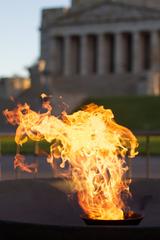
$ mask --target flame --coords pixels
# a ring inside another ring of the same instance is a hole
[[[19,125],[16,131],[15,140],[17,144],[22,145],[30,139],[37,141],[45,140],[50,143],[50,153],[47,160],[56,171],[57,168],[56,163],[56,159],[61,159],[60,169],[64,169],[67,163],[69,166],[68,170],[62,176],[71,180],[73,187],[73,191],[77,193],[79,203],[82,208],[88,217],[94,219],[102,219],[109,220],[124,219],[124,212],[126,208],[124,197],[130,195],[129,187],[130,181],[126,177],[126,173],[128,169],[125,160],[126,155],[132,158],[137,154],[136,149],[138,145],[135,137],[130,130],[117,124],[114,120],[114,115],[110,109],[106,109],[102,106],[91,104],[87,106],[82,110],[69,115],[64,111],[60,119],[52,115],[52,109],[49,98],[44,94],[42,94],[42,105],[47,111],[44,113],[39,113],[32,110],[28,104],[20,105],[12,111],[5,110],[4,113],[10,123]],[[25,170],[24,161],[18,161],[18,166]],[[27,167],[27,172],[32,169]]]
[[[25,158],[24,156],[20,154],[16,154],[14,161],[14,168],[17,169],[15,168],[20,168],[22,171],[30,173],[35,172],[36,174],[37,170],[37,164],[34,163],[30,164],[26,164],[25,162]]]

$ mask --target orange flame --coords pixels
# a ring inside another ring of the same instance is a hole
[[[16,154],[14,161],[14,166],[15,170],[17,168],[19,168],[23,171],[30,173],[35,172],[36,174],[37,170],[37,164],[33,163],[31,164],[27,164],[25,163],[25,159],[23,155],[19,154]]]
[[[47,160],[56,170],[55,160],[60,158],[62,162],[59,167],[64,168],[67,162],[70,167],[66,176],[71,179],[73,187],[73,191],[77,192],[78,200],[80,205],[89,218],[96,219],[103,219],[107,220],[124,219],[124,210],[126,207],[124,202],[123,195],[127,196],[130,194],[129,189],[130,180],[126,180],[126,173],[128,169],[125,160],[126,155],[132,158],[137,154],[136,149],[138,145],[135,137],[130,130],[117,124],[114,120],[114,115],[110,109],[104,109],[104,107],[93,104],[88,105],[82,110],[69,115],[65,112],[62,113],[62,118],[60,119],[51,114],[52,110],[49,100],[46,95],[42,94],[43,108],[47,109],[47,113],[38,113],[30,109],[27,104],[19,105],[15,110],[11,111],[5,110],[4,113],[10,123],[18,125],[15,139],[16,143],[21,145],[31,139],[35,141],[40,141],[44,139],[51,144],[50,149],[50,154]]]

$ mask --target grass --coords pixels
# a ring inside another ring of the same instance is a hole
[[[3,155],[10,154],[8,155],[13,154],[15,155],[17,150],[17,146],[14,140],[14,136],[2,136],[1,139],[1,154]],[[36,143],[32,141],[29,141],[21,147],[20,148],[20,153],[27,155],[34,154],[35,154],[35,149]],[[40,149],[46,152],[49,152],[49,144],[47,142],[43,141],[41,142],[39,142],[39,149]]]

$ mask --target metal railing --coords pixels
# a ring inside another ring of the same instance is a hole
[[[146,177],[149,178],[150,176],[150,168],[151,158],[150,149],[151,137],[159,137],[160,135],[160,131],[142,131],[140,132],[141,131],[137,132],[137,136],[141,137],[145,137],[146,139],[146,145],[145,149],[146,157]]]
[[[143,137],[145,140],[145,147],[144,154],[143,158],[145,158],[145,172],[144,174],[146,178],[150,178],[151,174],[151,161],[152,163],[150,151],[151,144],[151,138],[154,137],[160,137],[160,131],[136,131],[135,134],[138,137]],[[6,133],[4,134],[0,134],[0,176],[4,175],[3,174],[2,169],[2,161],[3,156],[2,151],[3,153],[2,144],[2,137],[6,136],[14,136],[14,133],[10,133],[6,134]],[[33,154],[34,156],[34,160],[38,162],[39,155],[39,151],[40,147],[39,146],[39,142],[35,142],[34,146],[34,150]],[[128,175],[130,178],[134,178],[132,163],[133,160],[132,159],[128,159],[128,164],[129,168]],[[13,169],[15,178],[18,178],[19,174],[19,172],[17,169]],[[20,153],[20,148],[18,145],[16,151],[18,153]],[[159,179],[160,177],[160,168],[159,170]],[[35,177],[39,177],[38,173]],[[14,157],[13,158],[14,160]]]
[[[145,158],[145,166],[146,164],[145,171],[145,176],[146,178],[150,178],[151,174],[151,150],[150,152],[151,148],[151,138],[154,137],[160,137],[160,131],[135,131],[135,135],[138,137],[142,137],[145,138],[145,148],[143,154]],[[132,172],[132,160],[130,159],[128,159],[129,171],[129,177],[131,178],[133,177]],[[160,171],[159,173],[159,179],[160,177]]]

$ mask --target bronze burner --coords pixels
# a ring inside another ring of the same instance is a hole
[[[134,212],[130,217],[128,214],[125,214],[125,219],[121,220],[106,220],[92,219],[82,216],[81,217],[82,220],[88,225],[113,225],[111,226],[118,225],[136,225],[140,224],[140,223],[143,219],[144,218],[143,215]]]

